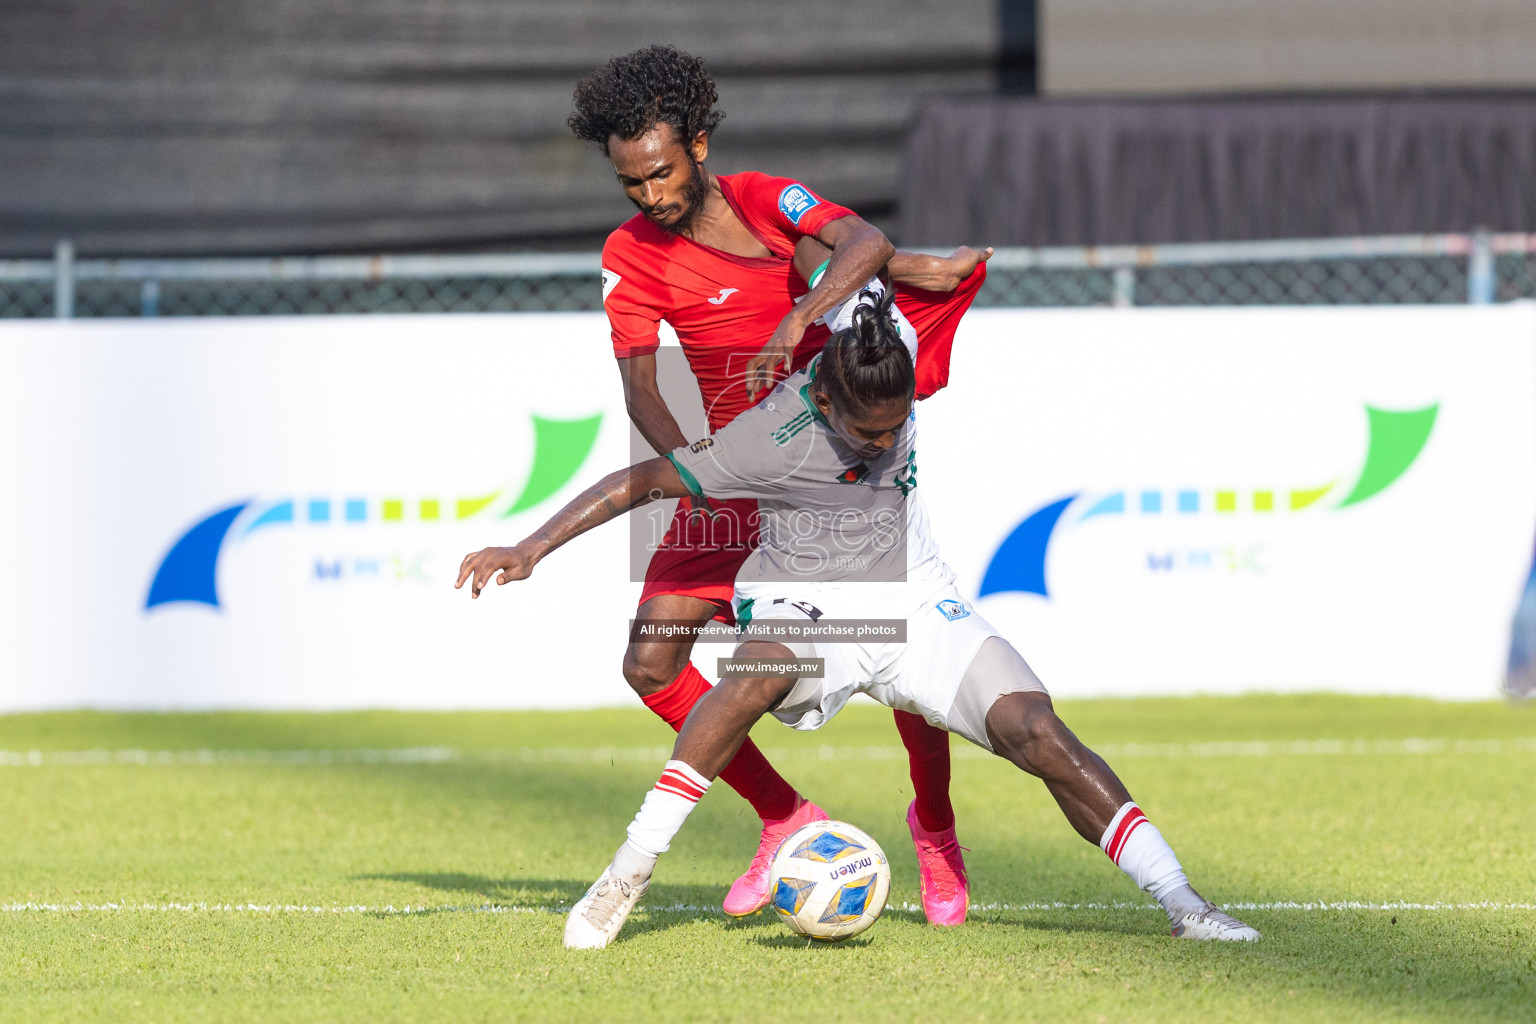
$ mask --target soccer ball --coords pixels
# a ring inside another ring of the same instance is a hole
[[[890,866],[879,845],[863,831],[844,822],[823,820],[805,825],[786,838],[775,853],[770,869],[773,910],[793,931],[819,941],[838,941],[862,933],[876,921],[886,905],[890,884]]]

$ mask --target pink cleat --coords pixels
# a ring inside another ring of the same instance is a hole
[[[919,868],[920,893],[925,914],[929,922],[938,926],[955,926],[964,922],[968,906],[968,880],[954,827],[933,833],[924,830],[917,819],[914,802],[908,809],[907,822],[912,835]]]
[[[769,904],[771,892],[769,870],[773,856],[784,839],[801,827],[814,821],[828,820],[828,815],[814,803],[803,800],[789,817],[764,824],[758,849],[746,872],[734,882],[723,902],[723,910],[728,916],[743,917],[755,913]]]

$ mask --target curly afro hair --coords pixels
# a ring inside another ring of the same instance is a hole
[[[718,98],[715,86],[702,61],[671,46],[654,45],[614,59],[577,83],[573,96],[575,108],[566,122],[579,139],[599,144],[607,154],[609,138],[616,135],[625,140],[636,138],[660,122],[672,125],[683,142],[693,139],[699,132],[712,133],[725,115],[712,109]]]

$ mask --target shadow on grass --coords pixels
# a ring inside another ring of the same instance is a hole
[[[1128,947],[1116,953],[1152,976],[1185,975],[1192,969],[1220,973],[1220,984],[1251,995],[1349,1000],[1360,1016],[1419,1016],[1443,1019],[1531,1020],[1536,1000],[1536,959],[1531,952],[1532,919],[1526,914],[1397,913],[1343,912],[1271,911],[1240,915],[1266,935],[1256,945],[1200,944],[1170,939],[1164,922],[1153,913],[1063,910],[977,911],[972,922],[1025,941],[1030,932],[1082,937],[1086,948],[1098,936]],[[621,762],[617,765],[449,764],[427,768],[356,766],[335,769],[374,779],[393,799],[410,790],[434,800],[492,809],[512,823],[558,824],[598,835],[619,834],[654,776],[647,767]],[[409,872],[359,877],[410,883],[449,894],[454,902],[496,904],[563,914],[592,879],[500,877],[449,872]],[[726,876],[718,886],[658,885],[649,892],[625,935],[666,930],[705,918],[722,920],[718,906]],[[1000,847],[994,843],[977,874],[1004,879],[1048,876],[1066,885],[1084,869],[1065,853]],[[802,949],[805,940],[787,933],[770,915],[724,922],[723,927],[765,948]],[[715,824],[745,858],[756,835],[749,816],[737,823],[721,816]],[[893,909],[887,913],[921,924],[922,912]],[[852,941],[836,947],[842,951],[862,948]],[[1041,898],[1062,890],[1046,885]],[[1028,894],[1007,892],[999,895],[1018,899]]]
[[[402,882],[469,898],[462,904],[419,912],[424,915],[439,913],[459,913],[475,904],[565,914],[591,883],[579,880],[489,876],[454,872],[408,872],[355,875],[356,880]],[[774,931],[774,935],[747,935],[752,941],[765,946],[791,948],[813,941],[784,931],[784,926],[768,911],[737,918],[725,916],[719,906],[720,890],[714,886],[653,884],[637,908],[637,916],[625,926],[626,936],[664,930],[703,918],[721,921],[726,932],[739,933]],[[979,911],[969,917],[973,923],[1041,931],[1122,936],[1155,935],[1163,931],[1157,923],[1122,914],[1102,921],[1056,918],[1049,910],[1025,914]],[[921,910],[888,906],[882,917],[924,925],[927,919]],[[869,940],[858,938],[832,944],[845,948],[861,948]]]
[[[514,877],[499,878],[463,873],[383,873],[352,876],[357,880],[404,882],[445,892],[470,896],[469,904],[481,899],[490,907],[510,907],[565,915],[588,888],[591,880],[518,878]],[[719,888],[712,886],[652,884],[636,910],[639,915],[626,925],[625,935],[636,935],[677,926],[702,916],[719,916]],[[752,927],[757,919],[770,924],[767,918],[728,919],[728,927]],[[436,912],[456,912],[458,908],[444,908]]]
[[[1064,909],[1060,911],[1051,910],[1011,911],[974,911],[967,916],[968,923],[1051,932],[1116,935],[1125,936],[1163,936],[1171,938],[1165,917],[1136,911],[1114,912],[1096,912],[1094,921],[1072,916],[1074,911]],[[895,911],[911,916],[921,923],[926,920],[920,911]]]
[[[870,946],[870,939],[861,936],[834,942],[818,942],[804,936],[791,933],[781,933],[774,935],[756,935],[751,937],[751,941],[763,947],[785,949],[813,949],[845,952]]]

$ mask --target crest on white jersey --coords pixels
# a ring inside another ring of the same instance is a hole
[[[947,620],[953,621],[967,617],[972,613],[962,602],[951,599],[946,599],[938,602],[935,606]]]
[[[602,291],[603,301],[605,302],[615,286],[621,281],[621,276],[605,268],[601,268],[602,284]]]

